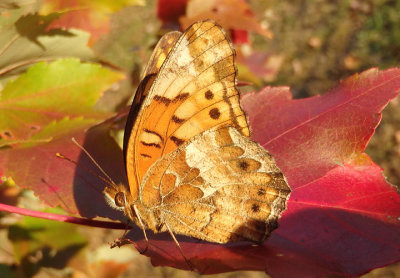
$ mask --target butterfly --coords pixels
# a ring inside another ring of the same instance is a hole
[[[146,68],[132,104],[125,129],[123,153],[129,185],[111,184],[105,188],[105,196],[111,206],[121,210],[144,231],[149,229],[156,233],[168,231],[179,246],[174,234],[184,235],[211,242],[222,243],[237,241],[249,241],[261,244],[277,226],[278,220],[285,207],[291,190],[284,176],[267,150],[249,138],[250,133],[245,114],[239,105],[239,93],[235,86],[236,81],[235,52],[229,39],[221,27],[210,19],[192,24],[184,33],[172,32],[163,36],[157,45]]]

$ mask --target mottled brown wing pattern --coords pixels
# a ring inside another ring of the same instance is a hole
[[[141,201],[138,207],[141,216],[149,228],[157,232],[165,230],[164,222],[168,225],[174,233],[186,235],[213,242],[222,243],[245,240],[261,243],[277,225],[280,214],[286,207],[286,201],[290,193],[290,189],[283,175],[268,152],[232,127],[225,127],[211,129],[189,140],[180,148],[166,156],[153,165],[146,174],[140,189]]]
[[[212,21],[202,21],[194,24],[179,38],[167,57],[151,87],[138,115],[138,119],[133,128],[126,148],[128,178],[133,196],[138,196],[137,188],[148,169],[161,157],[173,151],[191,138],[209,129],[217,126],[230,125],[236,128],[244,135],[248,136],[249,132],[245,116],[239,105],[239,94],[235,87],[236,69],[234,64],[235,54],[230,42],[221,28]]]

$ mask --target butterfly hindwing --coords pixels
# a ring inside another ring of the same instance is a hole
[[[155,229],[163,223],[167,223],[175,233],[191,236],[209,241],[223,243],[230,241],[248,240],[255,242],[263,242],[273,228],[277,226],[277,222],[280,214],[286,208],[286,200],[290,192],[286,181],[273,159],[267,151],[232,127],[225,127],[212,129],[194,137],[179,148],[154,164],[145,175],[141,189],[142,205],[148,209],[146,215],[158,215],[159,222],[154,222],[152,217],[146,220],[150,228]]]

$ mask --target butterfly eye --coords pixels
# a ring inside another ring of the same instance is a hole
[[[125,207],[125,194],[122,192],[118,192],[115,196],[114,202],[115,200],[115,205],[119,207]]]

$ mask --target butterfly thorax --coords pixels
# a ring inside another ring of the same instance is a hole
[[[122,184],[118,184],[106,188],[104,192],[107,200],[111,207],[123,211],[125,215],[139,227],[144,226],[145,229],[149,229],[155,232],[159,232],[164,231],[163,226],[161,219],[161,212],[158,204],[154,203],[149,207],[149,206],[144,205],[140,199],[133,200],[132,196],[129,191],[126,185]]]

